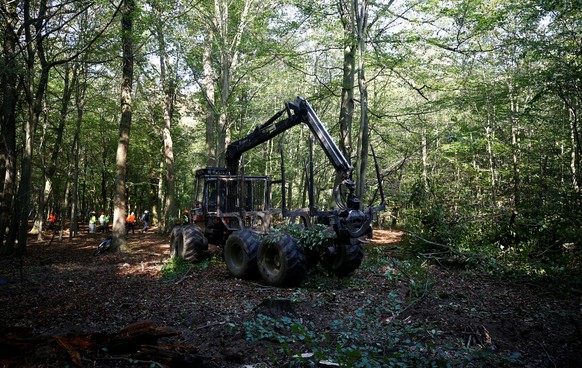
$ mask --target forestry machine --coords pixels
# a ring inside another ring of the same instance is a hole
[[[355,184],[352,180],[353,167],[335,144],[330,135],[308,102],[300,96],[293,102],[286,103],[284,108],[245,137],[230,144],[225,155],[226,168],[208,167],[196,171],[195,195],[193,208],[189,213],[189,223],[175,227],[172,232],[170,247],[171,256],[180,256],[192,261],[208,250],[208,242],[222,247],[224,259],[229,272],[235,277],[248,278],[259,275],[269,285],[279,286],[298,283],[304,276],[308,267],[316,265],[319,260],[328,270],[339,276],[348,275],[359,267],[363,257],[363,244],[371,234],[371,223],[376,217],[377,212],[386,209],[376,158],[374,158],[381,202],[379,206],[362,208],[360,199],[355,195]],[[283,153],[281,157],[281,179],[274,181],[266,176],[252,176],[244,174],[244,159],[240,172],[238,167],[243,153],[271,139],[300,123],[306,124],[314,135],[336,171],[338,184],[334,191],[335,208],[331,210],[318,210],[314,204],[312,148],[310,144],[310,163],[308,169],[308,188],[309,208],[289,210],[286,204],[286,186]],[[314,230],[317,225],[326,236],[321,246],[306,246],[300,242],[300,236],[289,230],[299,227],[307,231]],[[273,184],[281,184],[281,208],[271,208],[271,190]],[[288,228],[270,227],[276,218],[294,224]]]

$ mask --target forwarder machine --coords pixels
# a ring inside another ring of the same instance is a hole
[[[208,167],[196,171],[195,196],[188,224],[181,225],[174,228],[171,235],[170,252],[172,257],[179,256],[193,261],[206,251],[209,243],[221,246],[228,271],[235,277],[250,278],[260,275],[266,284],[276,286],[296,284],[305,276],[308,266],[320,262],[330,271],[341,277],[350,274],[359,267],[363,258],[363,245],[371,234],[371,224],[378,212],[386,209],[376,157],[374,156],[380,201],[379,206],[362,208],[360,199],[355,195],[355,184],[352,178],[353,167],[339,149],[309,103],[303,98],[297,97],[294,102],[286,103],[284,108],[245,137],[230,144],[225,155],[226,168]],[[305,168],[308,173],[308,208],[292,210],[286,207],[286,186],[283,153],[281,156],[281,179],[276,181],[267,176],[245,176],[243,153],[273,138],[300,123],[306,124],[314,135],[336,171],[338,184],[333,192],[335,208],[328,210],[318,210],[314,204],[312,145],[310,145],[310,165]],[[317,250],[300,243],[300,237],[283,227],[271,226],[274,219],[301,226],[306,231],[323,228],[327,238]],[[271,208],[271,189],[274,184],[281,184],[281,208]],[[243,161],[242,168],[239,172],[239,161]]]

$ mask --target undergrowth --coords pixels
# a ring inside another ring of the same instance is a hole
[[[249,341],[267,340],[278,346],[272,362],[275,366],[289,362],[286,366],[295,367],[317,366],[317,362],[325,360],[334,362],[343,367],[459,367],[466,366],[470,363],[500,366],[511,362],[512,357],[498,356],[487,350],[474,346],[468,347],[461,341],[446,339],[443,332],[430,325],[413,323],[402,315],[405,305],[396,292],[389,292],[382,303],[367,301],[352,313],[330,321],[327,326],[316,327],[313,322],[287,316],[276,318],[262,314],[257,315],[243,325],[245,337]]]
[[[166,282],[176,280],[186,274],[192,267],[192,263],[186,260],[182,257],[172,257],[167,260],[163,265],[161,271],[161,280]]]
[[[268,341],[274,344],[271,363],[275,366],[304,367],[318,366],[319,361],[332,361],[342,367],[430,367],[507,366],[515,362],[516,356],[498,354],[483,346],[465,344],[462,340],[448,337],[437,326],[408,318],[405,312],[419,299],[427,295],[433,286],[427,267],[427,262],[415,257],[402,260],[387,254],[385,246],[367,246],[365,260],[361,267],[363,271],[381,275],[396,288],[383,296],[380,302],[371,298],[358,302],[359,307],[347,315],[340,315],[324,324],[316,324],[307,319],[284,316],[277,318],[259,313],[243,324],[242,331],[248,341]],[[359,277],[336,278],[319,273],[305,281],[302,288],[323,292],[322,297],[312,302],[314,307],[324,308],[327,300],[334,300],[334,289],[341,288],[357,289],[366,287],[367,280]],[[396,290],[397,285],[407,287],[406,297]],[[298,289],[294,302],[302,302],[302,291]]]

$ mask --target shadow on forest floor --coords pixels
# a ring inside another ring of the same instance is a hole
[[[105,367],[168,366],[239,367],[277,367],[289,363],[296,354],[311,353],[315,359],[330,359],[347,366],[362,366],[366,361],[385,366],[400,364],[404,366],[462,365],[486,366],[569,367],[582,366],[581,294],[534,280],[506,280],[470,270],[449,269],[418,260],[401,258],[400,232],[375,230],[373,241],[366,248],[366,260],[352,276],[342,279],[327,276],[321,271],[313,271],[299,288],[275,288],[262,285],[259,280],[242,280],[229,277],[218,249],[206,260],[191,267],[181,278],[168,281],[162,278],[162,269],[169,259],[169,238],[153,232],[128,236],[130,253],[92,255],[104,234],[83,234],[77,239],[60,241],[47,234],[41,243],[31,236],[26,257],[0,259],[0,313],[2,317],[0,340],[0,366],[58,366],[73,365]],[[284,309],[265,309],[266,301],[287,300]],[[309,366],[305,361],[296,362],[296,366]]]

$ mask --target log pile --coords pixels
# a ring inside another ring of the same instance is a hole
[[[212,367],[213,365],[190,348],[182,346],[170,345],[159,345],[158,340],[164,337],[176,336],[177,332],[155,326],[150,320],[133,324],[113,333],[70,333],[59,335],[34,335],[30,329],[24,328],[7,328],[0,331],[0,366],[7,367],[32,366],[49,362],[68,360],[73,366],[80,367],[91,365],[105,366],[133,366],[137,363],[143,363],[149,366],[166,367]]]

